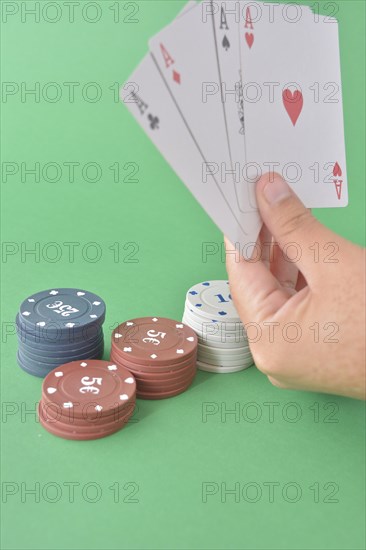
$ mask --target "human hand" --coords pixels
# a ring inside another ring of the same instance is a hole
[[[268,174],[259,179],[256,189],[258,206],[264,223],[259,240],[261,259],[248,261],[233,253],[234,246],[226,239],[226,261],[232,298],[243,324],[255,323],[260,335],[258,338],[251,338],[248,324],[248,338],[256,366],[278,387],[316,391],[365,399],[365,254],[363,249],[332,232],[315,219],[303,205],[283,179],[276,173],[271,181]],[[297,257],[294,262],[287,258],[295,252]]]

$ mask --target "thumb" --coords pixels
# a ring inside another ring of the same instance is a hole
[[[314,254],[310,248],[313,243],[318,242],[320,245],[329,241],[333,233],[320,223],[302,203],[282,177],[278,174],[274,173],[261,176],[256,186],[256,193],[258,206],[263,221],[278,244],[287,260],[296,262],[299,268],[310,283],[314,273]]]

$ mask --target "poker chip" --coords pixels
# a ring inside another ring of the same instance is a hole
[[[196,353],[188,360],[181,363],[171,364],[163,366],[156,365],[156,363],[153,363],[152,366],[130,362],[127,361],[117,353],[116,353],[112,346],[111,351],[111,355],[128,369],[136,373],[136,375],[141,374],[146,374],[148,368],[152,369],[148,371],[155,375],[160,374],[169,374],[173,377],[174,373],[180,372],[186,368],[191,368],[192,362],[196,361]]]
[[[233,373],[237,372],[242,371],[246,368],[247,368],[252,365],[248,365],[247,367],[241,367],[243,366],[237,367],[213,366],[214,365],[204,363],[200,361],[197,361],[197,365],[200,370],[213,373],[217,373],[221,374],[228,373]]]
[[[17,362],[20,367],[26,372],[29,374],[40,377],[42,378],[46,376],[50,370],[51,369],[47,368],[43,370],[41,365],[36,368],[36,369],[25,360],[26,361],[23,361],[22,356],[18,350],[17,355]]]
[[[244,327],[241,322],[230,295],[229,282],[224,280],[217,280],[203,282],[195,285],[187,291],[183,317],[183,322],[193,329],[197,335],[197,367],[201,370],[218,373],[226,373],[237,372],[245,369],[252,365],[253,361]]]
[[[185,322],[191,326],[202,340],[209,340],[216,343],[223,342],[230,342],[236,345],[242,345],[243,342],[246,342],[247,338],[243,328],[234,332],[229,328],[227,328],[226,323],[213,323],[204,321],[200,323],[192,321],[192,320],[185,310],[184,315]]]
[[[63,331],[59,330],[51,334],[47,329],[41,328],[33,332],[27,327],[19,322],[17,315],[16,322],[16,327],[18,338],[21,342],[30,345],[35,345],[46,350],[51,349],[57,344],[57,347],[66,351],[76,346],[85,345],[94,341],[98,338],[103,335],[102,325],[98,324],[89,325],[77,333],[76,333],[74,328],[68,328]]]
[[[102,326],[105,318],[106,310],[104,301],[95,294],[84,290],[68,288],[62,288],[43,291],[32,295],[23,301],[16,317],[16,324],[18,339],[18,349],[17,358],[19,366],[28,373],[42,378],[59,365],[82,359],[101,359],[104,351],[104,339]]]
[[[209,339],[213,341],[226,341],[236,343],[244,342],[246,338],[244,331],[242,326],[240,330],[232,330],[226,327],[224,323],[223,324],[219,323],[205,322],[198,323],[193,321],[189,316],[185,314],[184,318],[202,339]]]
[[[192,380],[187,384],[177,389],[161,391],[157,392],[158,391],[152,391],[154,392],[149,391],[139,390],[138,397],[142,399],[148,399],[155,400],[168,398],[176,396],[186,391],[193,381],[194,375]]]
[[[229,358],[242,357],[247,355],[251,355],[245,346],[241,346],[236,348],[218,348],[206,345],[207,344],[200,344],[200,348],[201,352],[206,354],[216,356],[223,356]]]
[[[40,420],[41,424],[45,427],[46,430],[52,434],[65,439],[76,440],[90,440],[102,438],[112,434],[122,429],[128,422],[131,415],[127,415],[119,420],[114,419],[110,422],[103,425],[97,424],[92,428],[88,425],[83,428],[73,423],[71,430],[66,423],[66,429],[64,424],[49,420],[47,412],[47,420],[45,421]],[[44,414],[40,406],[38,410],[40,419]]]
[[[19,313],[19,321],[22,322],[32,330],[42,329],[52,332],[62,331],[66,329],[70,329],[79,330],[96,322],[103,323],[106,309],[104,301],[97,295],[84,290],[68,288],[63,288],[59,289],[53,289],[39,292],[31,296],[22,302]]]
[[[42,370],[46,372],[46,373],[65,362],[65,358],[61,357],[53,358],[31,354],[20,349],[18,349],[18,356],[24,365],[25,363],[29,368],[34,370],[34,374],[38,370]],[[90,358],[98,358],[102,357],[104,350],[104,343],[102,343],[86,352],[82,352],[68,355],[66,359],[67,362],[75,361],[85,359],[85,357]]]
[[[200,355],[200,362],[214,366],[221,367],[238,367],[242,366],[244,368],[243,369],[253,364],[253,360],[252,357],[246,359],[231,361],[212,358],[208,356]]]
[[[188,385],[193,381],[195,374],[190,373],[189,376],[185,375],[184,377],[174,379],[166,381],[157,380],[153,381],[149,380],[148,382],[144,381],[138,381],[137,384],[140,391],[145,391],[149,392],[154,391],[160,392],[165,391],[173,391],[182,387]]]
[[[186,302],[190,305],[191,311],[197,314],[200,318],[204,318],[216,321],[222,320],[229,321],[240,321],[238,314],[230,296],[229,281],[219,281],[209,281],[197,284],[188,290],[186,298]]]
[[[145,317],[128,320],[121,324],[113,331],[111,346],[111,361],[128,369],[135,376],[137,387],[136,394],[138,398],[151,399],[163,399],[183,392],[190,386],[196,373],[197,346],[198,342],[196,333],[189,327],[182,322],[160,317]]]
[[[24,342],[21,343],[21,348],[24,354],[28,354],[35,355],[40,358],[42,357],[50,359],[56,358],[63,360],[58,362],[58,364],[64,363],[64,358],[75,353],[88,353],[92,349],[100,345],[104,344],[103,334],[102,333],[98,339],[86,344],[86,346],[83,342],[81,346],[76,346],[76,344],[69,348],[63,348],[59,346],[55,347],[51,346],[43,347],[37,347],[36,349]]]
[[[89,439],[95,439],[109,435],[123,428],[133,413],[136,396],[136,383],[132,374],[124,368],[112,362],[95,360],[69,362],[61,365],[49,373],[43,381],[41,398],[38,409],[39,420],[43,427],[52,434],[68,439],[84,440]]]
[[[182,361],[184,358],[189,357],[194,353],[197,343],[197,338],[193,331],[182,323],[170,319],[153,317],[153,318],[146,317],[144,318],[134,319],[121,324],[114,331],[112,335],[112,342],[126,359],[143,364],[155,363],[161,365],[166,365]]]

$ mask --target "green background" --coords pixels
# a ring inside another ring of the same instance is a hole
[[[20,172],[2,180],[2,356],[1,375],[2,411],[2,547],[11,549],[163,548],[354,549],[365,548],[364,404],[340,397],[277,390],[256,368],[226,376],[199,372],[191,390],[171,400],[139,402],[134,419],[124,431],[96,442],[71,442],[51,436],[38,424],[33,410],[41,392],[41,380],[25,374],[15,363],[16,337],[12,334],[14,317],[21,301],[32,292],[53,287],[82,287],[102,295],[108,306],[105,328],[108,358],[110,332],[116,323],[135,316],[158,315],[181,319],[186,289],[200,280],[226,278],[224,261],[218,253],[202,261],[202,246],[206,241],[221,244],[222,236],[115,96],[119,84],[126,81],[147,50],[147,39],[172,20],[184,4],[180,1],[138,1],[137,23],[122,22],[135,9],[124,2],[97,2],[103,17],[94,25],[81,18],[81,5],[75,9],[75,23],[68,23],[66,7],[61,1],[62,19],[53,25],[41,17],[39,24],[29,15],[23,23],[20,12],[2,22],[2,80],[32,87],[39,81],[41,94],[45,84],[56,81],[63,91],[59,101],[52,103],[19,94],[2,98],[2,164],[13,162]],[[317,211],[316,216],[335,231],[360,244],[364,237],[365,171],[364,157],[365,3],[360,1],[335,2],[340,31],[350,204],[348,208]],[[52,171],[38,182],[31,175],[21,178],[21,162],[29,167],[38,161],[41,167],[53,161],[64,167],[60,180],[51,183]],[[94,104],[84,99],[80,90],[89,82],[97,82],[103,94]],[[103,175],[94,184],[82,175],[81,167],[89,162],[99,163]],[[78,82],[74,102],[70,102],[64,82]],[[78,162],[73,183],[69,177],[64,162]],[[125,163],[138,164],[134,183],[125,178],[131,170]],[[40,501],[25,491],[40,484]],[[93,484],[98,484],[102,497],[93,504]],[[119,181],[115,182],[110,165],[120,164]],[[214,495],[202,498],[203,484],[209,483]],[[268,482],[277,483],[272,503],[268,495]],[[66,486],[78,482],[72,503]],[[69,257],[67,242],[77,243],[74,258]],[[204,419],[203,412],[208,405],[215,413]],[[331,13],[329,5],[321,3],[322,13]],[[225,490],[240,489],[239,499]],[[120,486],[118,502],[111,488]],[[295,486],[302,495],[293,503]],[[236,407],[239,416],[224,413]],[[274,418],[269,417],[269,402],[274,408]],[[128,497],[136,486],[139,490],[133,499]],[[120,22],[113,20],[119,6]],[[24,252],[39,247],[35,255]],[[96,249],[101,256],[92,261]],[[15,494],[6,496],[11,486]]]

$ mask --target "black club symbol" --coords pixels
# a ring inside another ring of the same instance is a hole
[[[159,118],[150,114],[148,115],[148,119],[150,122],[150,126],[152,130],[159,129]]]

